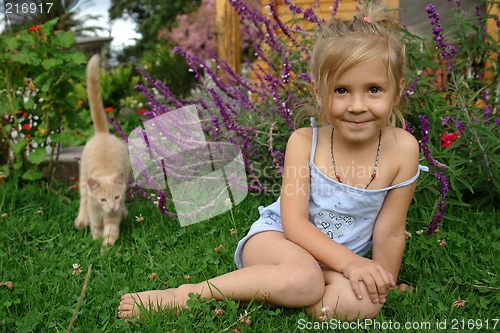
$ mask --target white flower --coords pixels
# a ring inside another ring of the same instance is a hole
[[[75,263],[74,263],[72,267],[73,267],[73,271],[72,275],[79,275],[82,271],[79,264]]]

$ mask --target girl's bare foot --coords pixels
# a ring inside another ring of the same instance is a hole
[[[156,311],[159,309],[179,307],[185,307],[186,298],[179,294],[178,289],[171,288],[173,289],[161,290],[154,290],[137,293],[126,294],[122,296],[118,310],[118,318],[122,319],[127,318],[138,318],[141,310],[151,310]]]

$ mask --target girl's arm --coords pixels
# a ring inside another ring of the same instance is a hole
[[[362,280],[368,288],[372,302],[380,301],[379,295],[385,295],[389,286],[395,286],[394,278],[379,263],[362,257],[354,253],[342,245],[332,240],[309,222],[309,198],[310,176],[309,161],[311,150],[312,129],[304,128],[296,131],[292,134],[288,142],[286,151],[281,196],[281,216],[285,237],[305,249],[315,258],[332,269],[341,273],[350,280],[355,294],[358,298],[362,297],[359,284]]]
[[[406,220],[407,212],[413,196],[417,181],[407,186],[391,190],[387,195],[374,227],[372,259],[379,263],[397,279],[402,259],[406,241],[405,230],[406,232]],[[397,138],[397,156],[399,156],[400,164],[399,170],[393,183],[396,184],[412,178],[417,173],[419,156],[419,150],[418,143],[413,136],[405,132],[399,131]]]

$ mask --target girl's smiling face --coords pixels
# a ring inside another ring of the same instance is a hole
[[[337,78],[336,83],[332,92],[332,103],[327,115],[327,119],[330,125],[335,128],[336,132],[349,141],[360,142],[378,137],[379,131],[388,125],[390,115],[393,103],[397,101],[396,94],[398,90],[392,83],[388,77],[387,66],[382,57],[373,59],[360,63],[345,71]]]

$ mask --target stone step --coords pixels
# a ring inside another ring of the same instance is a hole
[[[78,181],[79,175],[79,159],[82,153],[84,146],[77,146],[75,147],[70,147],[61,149],[58,162],[56,162],[54,174],[54,178],[59,181],[67,182],[68,184],[73,185]],[[47,166],[44,171],[44,173],[47,172]]]
[[[59,157],[59,161],[62,162],[73,162],[77,161],[75,159],[80,157],[82,153],[84,146],[78,146],[74,147],[62,148]]]

